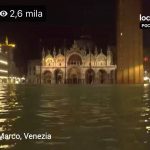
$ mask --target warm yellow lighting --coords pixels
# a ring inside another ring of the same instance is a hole
[[[150,84],[146,83],[145,82],[144,87],[148,87],[149,85]]]
[[[16,79],[15,84],[19,84],[19,80],[18,82]]]
[[[8,78],[8,76],[0,76],[0,79],[4,79]]]
[[[15,47],[15,44],[9,44],[9,46],[14,47]]]
[[[146,129],[150,131],[150,126],[146,126]]]
[[[8,37],[6,35],[5,44],[8,45]]]
[[[149,77],[145,76],[144,79],[144,81],[149,81],[150,79]]]
[[[0,121],[0,123],[4,123],[7,119],[3,118],[1,118]]]
[[[25,80],[25,77],[20,78],[23,80]]]
[[[5,43],[0,43],[0,47],[5,46],[9,46],[14,48],[16,45],[13,43],[9,43],[8,37],[6,35]]]
[[[16,45],[12,43],[10,44],[3,43],[5,44],[1,43],[0,42],[0,47],[5,46],[9,46],[15,48],[16,46]]]
[[[8,62],[3,60],[0,60],[0,63],[7,65],[8,65]]]
[[[13,145],[14,144],[10,145],[0,145],[0,149],[9,149],[15,146],[15,144]]]
[[[0,72],[5,73],[9,73],[7,72],[9,71],[5,70],[0,69]]]
[[[21,77],[11,76],[8,77],[7,73],[5,77],[5,75],[1,76],[0,77],[0,83],[3,83],[2,79],[6,79],[7,80],[6,83],[19,84],[23,83],[25,81],[25,77]],[[1,69],[0,71],[1,73]],[[2,71],[4,71],[3,69]]]

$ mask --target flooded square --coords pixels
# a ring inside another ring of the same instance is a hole
[[[42,139],[2,140],[0,142],[0,149],[25,150],[27,149],[46,150],[52,149],[53,150],[97,150],[134,150],[132,149],[141,150],[148,150],[150,143],[150,90],[149,86],[137,85],[105,85],[101,86],[93,85],[51,85],[1,85],[0,92],[0,134],[18,134],[22,136],[27,133],[32,134],[51,134],[51,139]]]

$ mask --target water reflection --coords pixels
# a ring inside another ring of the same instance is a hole
[[[20,85],[14,86],[0,86],[0,133],[5,132],[17,132],[21,133],[25,132],[38,133],[43,133],[47,132],[52,134],[52,140],[28,141],[1,141],[4,143],[0,143],[0,148],[4,149],[27,150],[25,149],[48,150],[50,149],[55,150],[100,150],[98,149],[107,150],[149,150],[150,144],[150,91],[150,87],[148,86],[137,85],[127,86],[60,86],[32,86]]]
[[[145,140],[146,145],[147,144],[150,142],[149,138],[150,130],[150,88],[148,84],[147,87],[146,85],[144,89],[143,102],[144,105],[143,110],[141,116],[143,121],[145,122],[145,127],[147,135],[148,138]]]
[[[13,132],[13,126],[16,120],[20,117],[18,113],[21,109],[21,107],[17,99],[16,94],[16,87],[13,85],[0,85],[0,134],[4,133]],[[14,147],[16,143],[15,141],[11,142],[12,141],[4,141],[2,140],[0,144],[0,149],[8,149]]]

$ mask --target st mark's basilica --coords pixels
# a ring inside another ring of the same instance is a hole
[[[111,50],[108,46],[107,50],[106,55],[103,53],[102,49],[100,50],[95,47],[94,49],[88,51],[83,48],[79,48],[78,44],[75,40],[70,49],[65,49],[63,53],[62,53],[60,49],[58,50],[57,51],[55,47],[52,52],[48,51],[47,54],[43,48],[42,55],[42,60],[37,61],[31,60],[28,66],[28,82],[34,84],[94,84],[115,83],[116,70],[117,66],[113,64],[113,55]]]

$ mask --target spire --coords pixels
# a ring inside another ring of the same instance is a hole
[[[5,44],[8,45],[8,37],[6,35]]]
[[[103,53],[102,48],[100,53],[102,54]]]
[[[92,50],[88,49],[89,54],[91,55],[91,51]]]
[[[84,44],[83,50],[83,54],[86,55],[86,48]]]
[[[63,50],[64,55],[66,55],[66,49],[67,51],[66,46],[66,39],[64,39]]]
[[[75,49],[79,46],[77,46],[77,42],[78,41],[74,40],[73,47],[73,49]]]
[[[98,54],[98,50],[96,45],[94,53],[96,56]]]
[[[113,57],[110,47],[108,45],[107,50],[107,65],[109,65],[113,64]]]
[[[42,52],[42,58],[46,57],[45,56],[45,51],[43,47]]]
[[[111,50],[110,46],[107,46],[107,51],[111,51]]]
[[[61,54],[61,49],[59,49],[59,54]]]
[[[111,55],[111,51],[110,46],[107,46],[107,55]]]
[[[75,39],[73,44],[76,45],[76,41]]]
[[[56,49],[54,45],[53,54],[54,58],[56,55]]]

